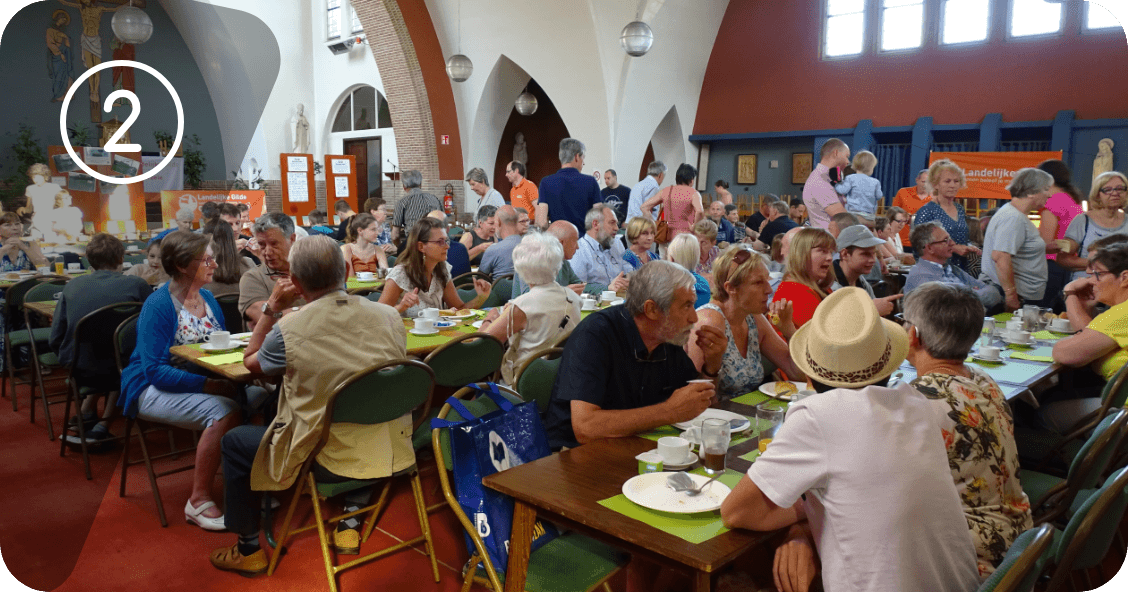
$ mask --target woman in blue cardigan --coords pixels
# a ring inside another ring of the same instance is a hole
[[[185,231],[173,231],[161,242],[161,263],[172,279],[146,300],[139,317],[137,345],[122,375],[122,405],[127,416],[202,431],[197,448],[192,491],[185,509],[185,520],[207,530],[224,530],[223,516],[212,500],[211,489],[220,464],[222,435],[240,423],[240,407],[233,398],[238,391],[234,383],[219,379],[211,379],[173,365],[169,351],[171,346],[198,343],[213,331],[224,330],[224,321],[220,307],[210,292],[201,286],[211,282],[216,267],[209,236]]]

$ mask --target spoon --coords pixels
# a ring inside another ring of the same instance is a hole
[[[682,472],[678,472],[670,475],[667,479],[667,482],[675,491],[684,492],[689,496],[695,496],[701,493],[704,487],[708,485],[719,477],[723,473],[719,472],[699,487],[695,486],[693,479],[686,473]]]

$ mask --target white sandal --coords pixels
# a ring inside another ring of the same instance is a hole
[[[190,500],[188,500],[185,509],[185,519],[189,524],[193,524],[205,530],[212,531],[222,531],[226,530],[224,515],[214,518],[202,515],[207,509],[217,506],[213,501],[207,501],[202,504],[198,508],[193,506]]]

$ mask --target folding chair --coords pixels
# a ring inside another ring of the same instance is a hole
[[[533,400],[537,402],[538,411],[543,418],[547,410],[563,350],[558,347],[549,347],[530,353],[527,357],[518,362],[518,368],[514,375],[514,388],[526,400]]]
[[[56,354],[43,344],[38,343],[33,339],[28,344],[30,348],[30,358],[32,365],[32,393],[29,414],[30,423],[35,423],[34,388],[38,386],[49,436],[49,441],[54,441],[53,422],[50,413],[49,405],[63,403],[65,399],[49,401],[46,394],[43,367],[54,369],[59,367],[59,360]],[[60,280],[56,282],[40,283],[32,288],[25,294],[24,303],[33,302],[56,302],[57,294],[61,293],[65,285],[65,281]],[[25,305],[24,310],[25,327],[33,327],[32,316],[40,316]],[[55,375],[54,379],[66,379],[65,375]]]
[[[216,297],[224,318],[225,329],[231,333],[240,333],[245,331],[245,324],[243,320],[243,315],[240,313],[238,304],[239,298],[239,294],[225,294]]]
[[[440,580],[417,464],[391,477],[375,480],[349,480],[338,483],[318,484],[311,470],[318,454],[328,441],[334,423],[374,425],[391,421],[422,407],[416,428],[427,415],[434,379],[431,369],[419,361],[402,359],[380,364],[358,372],[334,389],[329,397],[326,413],[327,422],[321,431],[320,439],[303,464],[296,480],[295,491],[285,518],[277,549],[272,555],[267,574],[273,574],[287,541],[295,534],[313,529],[317,530],[323,559],[331,592],[337,592],[336,573],[423,542],[430,561],[435,582]],[[401,477],[408,477],[412,486],[415,510],[421,529],[421,535],[339,565],[333,562],[329,549],[330,541],[325,526],[360,514],[369,513],[361,538],[362,544],[367,541],[381,512],[387,504],[390,490],[394,482]],[[321,500],[374,484],[381,481],[385,483],[378,501],[373,505],[323,520]],[[291,520],[302,493],[307,493],[312,499],[315,524],[291,530]]]
[[[1080,507],[1063,530],[1056,531],[1052,554],[1055,566],[1044,592],[1053,592],[1069,579],[1071,588],[1076,589],[1072,582],[1073,574],[1080,570],[1084,575],[1088,590],[1095,588],[1089,576],[1088,569],[1097,568],[1104,577],[1101,565],[1110,548],[1128,503],[1128,468],[1123,468],[1108,478],[1102,487],[1090,496]]]
[[[531,553],[528,566],[526,590],[530,592],[585,592],[601,588],[606,592],[611,592],[608,582],[627,562],[626,554],[573,531],[561,535]],[[504,591],[504,572],[499,573],[491,560],[476,526],[461,508],[449,474],[452,468],[449,428],[436,428],[431,430],[431,441],[443,495],[464,529],[475,550],[471,555],[464,570],[462,592],[467,592],[474,583],[499,592]],[[475,389],[465,386],[453,395],[464,403],[468,411],[479,417],[497,409],[496,405],[487,397],[469,400]],[[436,417],[453,421],[464,420],[449,404],[444,404]],[[499,392],[513,403],[523,402],[512,389],[499,385]],[[489,388],[485,383],[478,383],[478,388]]]
[[[17,380],[12,352],[14,348],[26,346],[33,340],[46,349],[50,334],[50,327],[36,328],[23,326],[26,318],[23,311],[23,302],[28,291],[41,283],[66,283],[66,279],[53,276],[32,277],[17,283],[6,290],[2,308],[4,327],[4,353],[7,372],[7,378],[0,387],[0,396],[4,396],[10,383],[13,412],[18,410],[16,387],[21,384],[34,384],[34,368],[29,365],[26,369],[29,375],[26,380]],[[29,399],[34,400],[34,391]]]
[[[1027,530],[1016,538],[999,566],[978,588],[976,592],[1030,592],[1049,560],[1054,536],[1054,528],[1047,523],[1038,527]]]

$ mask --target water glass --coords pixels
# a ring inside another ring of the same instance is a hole
[[[726,466],[725,462],[731,435],[729,421],[724,419],[709,418],[702,421],[701,448],[705,472],[711,475],[720,472],[724,472]]]
[[[1023,326],[1022,330],[1031,332],[1032,333],[1037,331],[1037,325],[1041,315],[1041,311],[1037,306],[1031,305],[1025,305],[1023,308],[1023,312],[1022,316]]]
[[[980,342],[982,346],[990,346],[995,335],[996,327],[996,323],[993,317],[984,317],[983,330]]]
[[[758,434],[758,446],[761,453],[765,451],[767,447],[773,440],[779,428],[782,424],[785,416],[785,411],[774,406],[772,401],[768,401],[756,406],[756,414]]]

